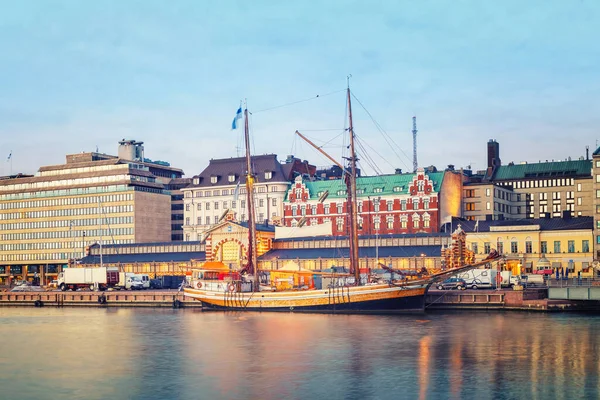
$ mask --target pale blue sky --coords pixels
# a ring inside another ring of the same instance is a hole
[[[586,144],[594,151],[600,125],[600,1],[334,1],[274,2],[109,0],[100,1],[0,0],[0,130],[1,174],[9,174],[8,152],[13,151],[13,172],[33,173],[42,165],[63,163],[65,154],[95,150],[116,155],[118,139],[144,140],[148,158],[169,161],[190,176],[200,172],[211,158],[235,156],[240,134],[229,128],[240,99],[247,98],[251,112],[344,89],[347,75],[352,74],[351,86],[356,96],[401,148],[393,151],[356,101],[353,106],[356,134],[373,149],[371,156],[383,172],[412,168],[411,116],[417,114],[419,129],[419,165],[485,167],[486,140],[493,138],[500,142],[502,163],[584,156]],[[314,139],[328,141],[339,132],[318,129],[344,129],[345,95],[341,92],[310,101],[254,114],[251,123],[256,153],[294,154],[322,166],[329,162],[293,136],[297,128]],[[333,157],[341,157],[341,150],[330,146]]]

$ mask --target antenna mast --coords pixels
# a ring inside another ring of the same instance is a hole
[[[417,133],[416,116],[413,116],[412,121],[413,119],[413,128],[412,132],[413,136],[413,172],[414,174],[417,170],[418,166],[417,157]]]

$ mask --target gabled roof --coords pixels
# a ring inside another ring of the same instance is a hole
[[[366,176],[357,178],[357,198],[363,198],[378,196],[383,196],[393,194],[408,194],[410,185],[417,174],[412,173],[407,174],[395,174],[375,176]],[[343,179],[336,179],[334,180],[312,181],[305,181],[303,182],[310,192],[310,200],[318,199],[319,195],[325,191],[329,191],[328,198],[347,198],[346,191],[346,186]],[[439,192],[444,176],[444,172],[424,173],[432,183],[434,192]]]
[[[459,223],[465,232],[489,232],[491,227],[512,227],[523,226],[523,227],[539,225],[540,229],[544,231],[555,230],[574,230],[578,229],[593,230],[593,217],[581,216],[583,217],[561,218],[549,218],[529,219],[507,220],[479,220],[478,229],[475,228],[476,221],[471,221],[459,218],[452,218],[452,224],[455,229]]]
[[[205,252],[170,252],[168,253],[150,253],[128,254],[111,254],[103,255],[102,260],[104,264],[130,263],[139,262],[186,262],[192,260],[196,260],[201,261],[205,260]],[[81,264],[100,264],[100,255],[89,255],[81,259]]]
[[[198,185],[193,183],[187,187],[198,187],[202,188],[235,185],[239,180],[240,184],[245,184],[246,165],[246,161],[245,157],[236,157],[238,158],[218,159],[211,159],[207,168],[206,168],[196,177],[200,177]],[[252,164],[252,168],[258,183],[273,182],[288,182],[285,174],[275,154],[266,154],[268,155],[251,156]],[[272,171],[272,177],[268,180],[265,179],[265,172]],[[234,182],[230,182],[228,178],[231,175],[235,175]],[[216,177],[216,183],[211,182],[211,177]]]
[[[592,160],[577,160],[573,161],[561,161],[533,163],[512,165],[498,166],[492,181],[499,181],[521,179],[547,177],[566,177],[591,176]]]

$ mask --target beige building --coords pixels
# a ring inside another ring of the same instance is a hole
[[[581,156],[578,160],[550,161],[531,163],[524,162],[517,164],[511,162],[507,165],[501,165],[499,154],[499,144],[491,139],[488,143],[488,166],[486,170],[465,177],[466,181],[463,191],[463,217],[470,220],[485,219],[553,218],[587,216],[592,216],[594,206],[592,171],[592,161]]]
[[[592,213],[594,220],[594,261],[600,261],[600,147],[593,152],[592,182],[592,192],[591,196],[593,201],[593,213]]]
[[[475,260],[480,261],[487,257],[491,249],[495,249],[502,255],[506,257],[506,267],[515,274],[524,273],[531,273],[540,269],[569,270],[569,274],[576,274],[581,271],[583,276],[593,276],[592,259],[593,225],[592,217],[562,218],[525,219],[512,221],[479,221],[453,220],[454,227],[460,224],[462,229],[467,233],[467,248],[475,253]]]
[[[95,153],[82,153],[68,156],[66,164],[41,167],[35,176],[0,179],[0,281],[30,277],[36,272],[50,274],[55,273],[72,258],[81,258],[85,251],[85,247],[94,243],[122,243],[171,241],[171,195],[143,163]]]

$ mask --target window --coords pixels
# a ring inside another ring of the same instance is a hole
[[[429,228],[430,226],[430,218],[427,214],[425,217],[424,215],[423,222],[424,222],[423,227],[425,228]]]
[[[423,207],[425,210],[429,209],[429,199],[425,198],[423,200]]]
[[[241,208],[245,208],[246,202],[247,201],[243,200],[241,202]]]
[[[530,241],[526,241],[525,244],[525,252],[528,253],[532,253],[532,242]]]
[[[380,228],[380,219],[379,217],[375,217],[374,220],[374,227],[377,232]],[[600,239],[600,236],[599,237]]]
[[[468,211],[475,211],[475,203],[466,203],[465,206],[465,210]]]
[[[373,208],[375,212],[379,212],[380,210],[380,202],[378,200],[374,200],[373,207]]]
[[[214,202],[214,210],[218,210],[219,208],[219,202]]]
[[[374,193],[381,193],[383,192],[383,188],[375,188],[374,191]]]
[[[401,200],[401,210],[403,210],[403,211],[407,209],[407,204],[406,200]]]
[[[324,208],[324,214],[326,214],[326,215],[330,213],[330,207],[329,205],[325,205]]]
[[[272,198],[272,206],[277,206],[277,198]]]
[[[402,229],[406,229],[407,227],[408,218],[406,216],[402,216],[404,217],[401,217],[401,227]]]
[[[197,217],[197,225],[202,225],[202,222],[201,217]]]
[[[478,254],[478,244],[476,243],[472,243],[472,251],[476,254]]]
[[[484,254],[488,254],[492,251],[491,250],[490,242],[484,242]]]
[[[559,241],[554,241],[554,253],[560,253],[561,251],[561,242]]]
[[[393,202],[391,201],[387,201],[386,206],[387,204],[387,209],[388,211],[392,211],[393,209]]]
[[[475,190],[473,189],[469,189],[465,190],[465,197],[467,198],[471,198],[475,197]]]
[[[575,241],[573,240],[568,240],[568,252],[570,253],[574,253],[575,251]]]
[[[518,253],[518,242],[514,241],[511,241],[511,253],[516,254],[514,253]]]
[[[188,217],[186,217],[185,221],[185,225],[190,225],[190,218]]]
[[[297,214],[297,206],[293,205],[295,206],[292,206],[292,216],[296,216]]]
[[[582,252],[589,252],[589,240],[583,240],[582,243]]]
[[[393,229],[394,218],[391,216],[387,218],[387,228],[391,230]]]
[[[503,252],[503,243],[502,241],[498,241],[497,244],[497,252],[500,254],[504,253]]]
[[[547,254],[547,242],[545,241],[541,241],[540,246],[540,252],[543,254]]]
[[[218,177],[216,176],[211,176],[211,183],[213,184],[217,183]]]
[[[336,221],[337,229],[338,231],[342,231],[343,230],[344,222],[344,218],[337,218]]]
[[[264,199],[259,199],[259,203],[258,206],[260,207],[264,207]]]
[[[337,204],[337,213],[339,214],[343,213],[343,204]]]
[[[311,213],[312,215],[316,215],[317,213],[317,207],[316,205],[312,205],[311,208]]]
[[[206,225],[210,225],[210,216],[206,216],[205,219],[205,223]]]
[[[413,216],[413,228],[419,228],[420,224],[420,220],[418,216]]]
[[[582,185],[583,184],[579,183],[577,185],[577,190],[578,192],[582,191]]]
[[[186,204],[186,211],[190,211],[190,204]]]
[[[486,192],[486,197],[489,197],[491,193],[490,188],[486,188],[485,194]]]
[[[234,174],[230,174],[229,176],[228,174],[228,182],[232,183],[233,182],[235,181],[235,176]]]
[[[207,202],[205,204],[205,210],[208,210],[206,211],[210,210],[210,204],[211,203]]]
[[[219,216],[214,216],[214,222],[216,225],[219,221]]]
[[[198,203],[197,206],[197,210],[200,211],[201,211],[202,207],[201,208],[201,203]]]
[[[486,202],[486,210],[490,210],[491,208],[490,202]]]
[[[302,205],[301,208],[301,215],[304,216],[306,215],[306,205]]]
[[[272,179],[272,171],[266,171],[265,174],[265,179],[268,180]]]

